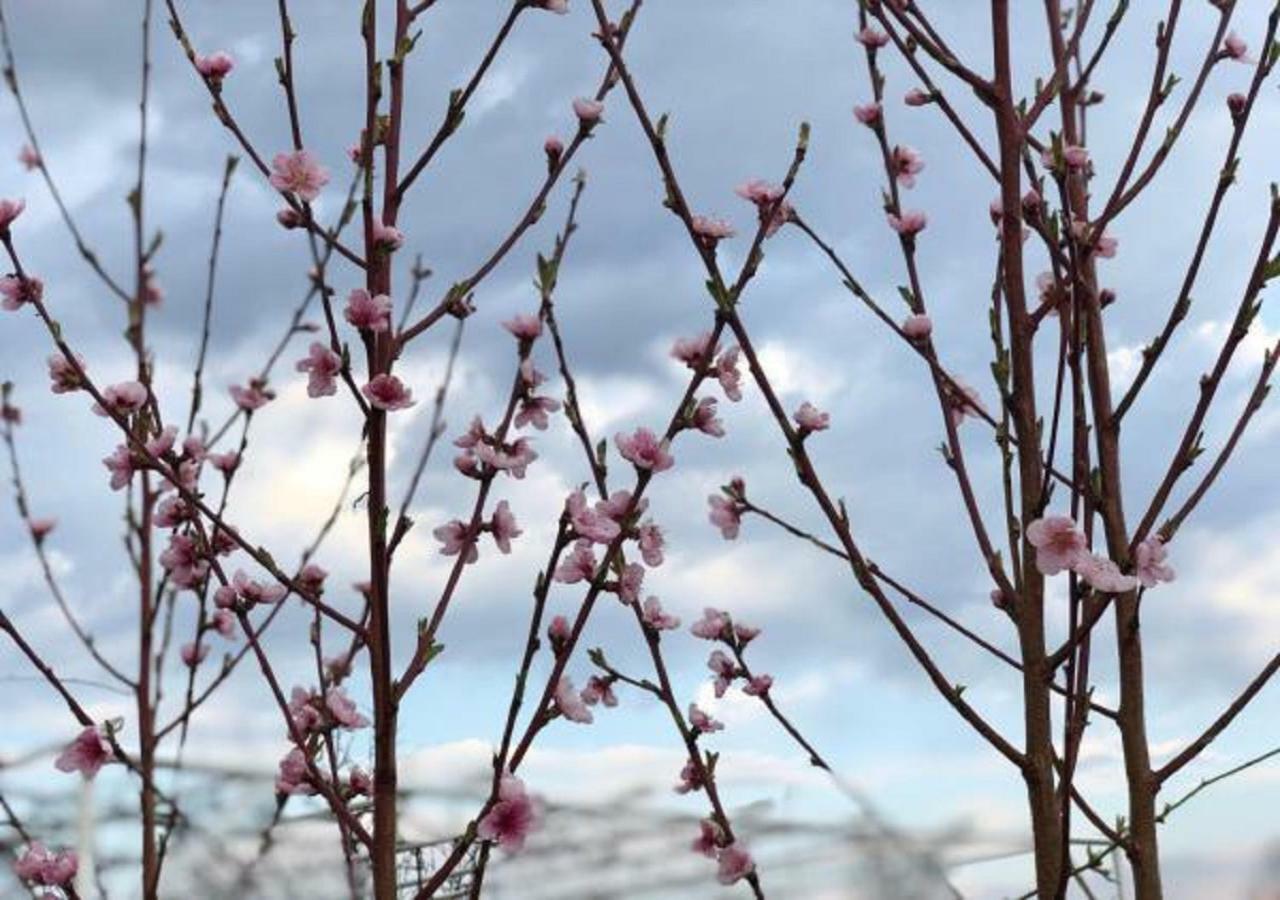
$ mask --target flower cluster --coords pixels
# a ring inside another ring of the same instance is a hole
[[[1114,560],[1089,552],[1086,536],[1077,529],[1074,519],[1061,515],[1048,515],[1029,523],[1026,532],[1027,539],[1035,549],[1036,568],[1045,575],[1055,575],[1065,570],[1074,571],[1096,590],[1108,593],[1119,593],[1134,590],[1140,585],[1149,588],[1175,579],[1176,573],[1167,563],[1167,550],[1159,535],[1150,535],[1135,546],[1132,574],[1124,574]]]
[[[51,887],[69,885],[78,870],[78,856],[72,849],[56,852],[50,851],[40,842],[34,841],[18,856],[14,866],[14,872],[20,880],[36,885]]]
[[[454,459],[455,468],[463,474],[478,479],[491,476],[500,470],[519,480],[525,476],[527,467],[539,457],[527,439],[519,438],[512,442],[505,442],[487,432],[480,416],[475,416],[467,432],[453,441],[454,446],[464,451]]]

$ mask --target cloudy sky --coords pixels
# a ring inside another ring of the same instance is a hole
[[[776,680],[775,695],[811,739],[894,826],[928,837],[950,828],[1012,850],[1027,845],[1020,779],[937,696],[840,563],[754,520],[729,544],[706,522],[706,496],[740,473],[755,500],[814,530],[823,522],[796,481],[757,390],[721,406],[728,437],[679,439],[676,467],[653,484],[650,509],[669,535],[668,561],[646,584],[688,622],[712,604],[766,629],[751,654]],[[849,113],[870,95],[851,0],[650,0],[627,51],[651,110],[671,112],[670,149],[692,205],[749,229],[754,216],[732,189],[748,176],[780,177],[801,119],[813,124],[811,155],[792,197],[807,220],[840,250],[869,291],[891,306],[906,274],[878,204],[883,181],[872,137]],[[953,480],[935,451],[942,432],[924,368],[854,301],[801,233],[789,228],[774,239],[742,311],[786,404],[810,400],[832,413],[832,428],[810,443],[831,492],[846,498],[864,552],[1000,646],[1017,646],[1006,619],[995,612]],[[557,303],[592,435],[665,424],[684,387],[684,371],[666,356],[673,338],[707,329],[712,318],[698,262],[663,198],[648,149],[620,92],[578,160],[589,174],[578,231],[561,274]],[[1182,747],[1270,658],[1280,640],[1280,495],[1273,468],[1280,413],[1265,407],[1240,445],[1232,470],[1170,547],[1179,578],[1144,602],[1151,738],[1157,761]],[[417,184],[400,222],[409,240],[397,257],[400,287],[415,253],[436,272],[423,288],[430,303],[489,255],[541,183],[547,134],[572,135],[571,98],[594,91],[604,67],[588,4],[575,0],[570,15],[523,14],[456,135]],[[439,636],[447,648],[401,712],[406,781],[443,788],[478,783],[505,712],[532,589],[565,494],[588,473],[562,418],[534,438],[541,457],[524,480],[497,483],[525,529],[509,558],[484,545]],[[138,10],[107,0],[7,0],[18,72],[49,167],[83,233],[110,272],[125,275],[131,253],[126,202],[135,164]],[[18,444],[36,514],[59,517],[50,552],[71,603],[110,658],[131,665],[135,611],[119,537],[122,508],[99,463],[117,439],[79,396],[51,398],[44,375],[47,337],[31,314],[0,319],[0,379],[12,381],[26,416]],[[237,150],[161,20],[156,21],[148,221],[166,236],[154,263],[167,299],[150,324],[158,396],[176,419],[188,398],[215,199],[225,156]],[[895,59],[886,63],[892,139],[921,149],[928,165],[909,201],[931,217],[918,254],[942,359],[989,398],[987,314],[994,245],[986,207],[996,189],[934,108],[908,109],[895,100],[917,83]],[[1140,510],[1165,468],[1246,281],[1267,212],[1280,108],[1273,85],[1264,89],[1189,318],[1125,426],[1126,505]],[[1170,306],[1222,162],[1231,124],[1222,98],[1247,86],[1252,68],[1220,64],[1163,173],[1162,181],[1113,226],[1121,251],[1101,272],[1120,299],[1108,312],[1115,381],[1123,388]],[[344,396],[313,402],[292,367],[298,343],[272,380],[280,397],[253,420],[249,459],[232,492],[232,520],[280,560],[295,559],[335,502],[360,426]],[[214,318],[206,413],[215,424],[231,409],[224,388],[258,370],[308,286],[305,240],[274,225],[278,196],[245,164],[230,187]],[[729,725],[715,740],[728,805],[767,819],[842,824],[859,814],[743,696],[710,697],[703,643],[681,632],[663,643],[682,699],[702,701]],[[529,762],[528,782],[555,802],[602,805],[639,786],[660,789],[650,806],[699,814],[698,800],[666,797],[683,759],[664,713],[646,698],[626,694],[591,727],[550,727]],[[1260,767],[1197,797],[1161,831],[1171,897],[1242,895],[1277,851],[1280,769]],[[41,182],[14,162],[0,167],[0,195],[27,198],[15,241],[71,341],[104,383],[129,377],[120,308],[78,257]],[[292,10],[304,141],[335,173],[318,209],[335,216],[363,114],[357,2],[318,0]],[[513,371],[512,341],[497,323],[535,305],[533,253],[549,248],[569,195],[562,184],[543,219],[477,291],[445,416],[453,436],[477,413],[496,421]],[[228,50],[238,61],[223,96],[265,156],[288,147],[288,123],[272,63],[279,46],[274,4],[180,2],[197,47]],[[428,14],[410,66],[405,146],[422,147],[438,125],[450,89],[465,82],[508,8],[497,0],[445,0]],[[416,619],[431,608],[448,571],[430,529],[470,508],[472,489],[440,453],[423,482],[392,584],[398,655],[408,658]],[[1108,98],[1090,114],[1089,135],[1101,195],[1110,189],[1145,98],[1158,3],[1131,10],[1094,82]],[[244,666],[196,723],[189,756],[268,772],[287,747],[261,677]],[[0,512],[0,604],[62,673],[94,680],[52,604],[11,504]],[[908,613],[951,679],[1016,742],[1020,717],[1016,675],[924,619]],[[0,760],[65,741],[74,725],[7,645],[0,653],[7,702]],[[1170,798],[1275,744],[1280,702],[1273,688],[1169,787]],[[1118,735],[1102,721],[1086,737],[1078,781],[1107,817],[1124,812]],[[1220,445],[1280,324],[1265,306],[1207,425],[1206,445]],[[319,559],[332,572],[333,602],[355,609],[342,587],[362,577],[364,511],[347,505]],[[648,675],[630,614],[603,602],[585,637],[628,671]],[[950,880],[968,896],[999,897],[1028,888],[1028,858],[955,867]],[[393,417],[390,470],[398,499],[429,428],[429,402]],[[414,343],[399,371],[427,399],[442,375],[449,335],[438,328]],[[303,610],[291,607],[270,643],[286,681],[306,681],[310,664]],[[1170,70],[1188,77],[1211,39],[1214,10],[1202,1],[1186,8]],[[1030,5],[1016,20],[1018,81],[1027,92],[1045,70],[1043,17]],[[956,51],[985,70],[988,40],[963,4],[932,4]],[[966,425],[966,448],[992,523],[999,503],[998,457],[985,429]],[[431,808],[407,824],[413,838],[444,837],[467,811]],[[128,699],[84,683],[78,693],[96,716],[132,715]],[[939,82],[989,147],[993,127],[965,91]],[[1235,27],[1256,48],[1269,4],[1244,0]],[[1104,651],[1092,660],[1098,700],[1115,700],[1114,660]],[[49,771],[47,757],[0,777],[29,793]],[[24,140],[15,106],[6,97],[0,121],[11,158]],[[341,294],[359,282],[353,268],[334,264],[329,275]],[[578,590],[553,590],[551,612],[576,610]],[[745,251],[742,237],[720,251],[731,270]]]

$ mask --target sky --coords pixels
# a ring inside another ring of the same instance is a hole
[[[654,480],[649,511],[668,533],[667,561],[645,584],[688,624],[713,605],[765,629],[750,651],[754,666],[774,674],[777,700],[836,768],[894,827],[918,836],[965,835],[964,844],[1021,849],[1029,843],[1018,775],[943,704],[842,564],[754,519],[729,543],[706,520],[706,496],[741,474],[753,500],[821,534],[823,519],[796,481],[760,393],[749,385],[740,404],[720,403],[726,438],[680,437],[675,468]],[[801,120],[812,123],[810,156],[791,196],[798,210],[892,311],[906,274],[879,205],[883,177],[873,139],[849,112],[870,94],[851,1],[651,0],[642,10],[626,53],[651,112],[670,112],[670,152],[692,206],[749,232],[755,216],[732,189],[748,177],[780,178]],[[833,426],[808,444],[831,492],[845,499],[865,554],[1001,647],[1017,646],[1006,619],[995,611],[954,482],[935,449],[943,434],[925,371],[841,286],[841,279],[795,228],[774,237],[741,309],[784,404],[811,401],[830,413]],[[698,260],[668,211],[649,149],[620,91],[576,162],[588,173],[579,226],[561,271],[556,303],[592,436],[665,424],[684,387],[685,371],[667,355],[673,339],[706,330],[713,319]],[[1195,737],[1280,645],[1280,502],[1273,463],[1280,417],[1273,403],[1259,412],[1225,476],[1169,548],[1179,577],[1144,600],[1149,730],[1157,763]],[[546,135],[572,136],[571,98],[593,92],[605,67],[588,3],[573,0],[568,16],[524,13],[453,138],[414,188],[400,222],[408,241],[396,258],[397,310],[416,254],[431,268],[424,305],[474,269],[511,228],[542,180]],[[565,495],[589,475],[564,419],[556,417],[525,480],[497,483],[525,530],[508,557],[484,543],[439,637],[446,647],[401,711],[404,782],[426,788],[479,790],[505,712],[533,586]],[[103,0],[8,0],[5,4],[21,82],[48,165],[80,229],[111,273],[126,273],[131,252],[126,201],[136,166],[139,10]],[[48,547],[69,600],[110,659],[131,662],[136,612],[119,535],[122,507],[98,462],[117,443],[109,422],[90,415],[83,396],[51,397],[45,380],[47,337],[32,314],[0,317],[0,371],[26,415],[18,443],[35,512],[60,519]],[[147,221],[165,234],[154,264],[166,299],[149,324],[161,405],[186,411],[218,182],[233,139],[211,116],[206,96],[159,16],[154,36]],[[902,105],[914,76],[889,53],[887,114],[893,140],[919,148],[928,164],[907,201],[930,215],[918,255],[942,359],[991,400],[987,314],[995,246],[986,208],[996,189],[935,108]],[[1246,282],[1267,215],[1280,107],[1272,84],[1264,89],[1188,317],[1124,427],[1126,507],[1140,511],[1163,473]],[[1107,311],[1113,378],[1122,390],[1170,308],[1231,135],[1225,95],[1248,86],[1251,67],[1219,64],[1157,183],[1111,227],[1121,249],[1100,273],[1119,298]],[[278,398],[254,419],[247,462],[232,491],[232,520],[280,560],[295,559],[335,504],[360,425],[345,396],[311,401],[291,363],[305,352],[299,339],[274,373]],[[214,310],[206,415],[216,424],[232,407],[224,388],[258,370],[308,286],[306,241],[274,224],[279,197],[244,163],[230,186]],[[680,700],[702,702],[728,725],[714,740],[727,804],[763,835],[770,820],[845,826],[861,814],[745,696],[712,697],[704,643],[681,631],[663,642]],[[552,803],[608,810],[629,792],[647,788],[646,809],[698,816],[700,800],[669,795],[684,755],[661,708],[626,691],[590,728],[559,723],[540,738],[525,780]],[[1215,786],[1178,811],[1161,831],[1169,897],[1245,896],[1280,855],[1280,770],[1271,764]],[[0,195],[27,199],[14,240],[69,339],[104,383],[130,376],[120,308],[79,258],[42,183],[14,162],[0,165]],[[338,213],[363,112],[358,3],[318,0],[291,10],[304,142],[334,173],[317,207],[326,220]],[[444,415],[452,438],[477,414],[497,420],[515,360],[502,319],[535,309],[534,253],[548,252],[570,196],[567,181],[554,190],[546,214],[477,290]],[[273,63],[279,44],[273,4],[182,2],[185,25],[201,52],[226,48],[238,62],[223,95],[256,147],[269,157],[290,142]],[[409,67],[405,147],[424,147],[507,11],[506,3],[443,1],[426,16]],[[437,453],[419,491],[391,590],[397,656],[404,659],[450,568],[430,530],[470,508],[472,487]],[[1145,99],[1159,4],[1133,4],[1093,82],[1107,97],[1089,116],[1096,195],[1110,190]],[[260,675],[244,666],[193,727],[187,758],[269,774],[288,746]],[[0,605],[62,674],[96,680],[51,602],[11,502],[0,511]],[[1011,740],[1020,740],[1017,676],[925,618],[906,613],[943,669]],[[0,760],[21,760],[68,740],[74,724],[7,645],[0,668],[8,696]],[[393,417],[389,474],[398,501],[429,428],[431,396],[446,366],[448,331],[437,328],[413,344],[397,369],[424,402]],[[1168,788],[1169,798],[1275,745],[1280,702],[1273,687]],[[1219,447],[1280,329],[1280,316],[1265,304],[1206,425],[1206,445]],[[1119,736],[1102,721],[1087,733],[1078,782],[1108,818],[1124,812]],[[362,577],[364,510],[347,503],[321,553],[335,604],[356,608],[349,584]],[[629,613],[603,600],[584,637],[627,672],[650,674]],[[951,868],[950,881],[968,897],[1016,896],[1032,883],[1026,855]],[[292,605],[267,643],[287,682],[308,678],[307,615]],[[999,522],[999,463],[988,431],[968,423],[964,445],[989,522]],[[1015,13],[1015,76],[1025,92],[1044,71],[1045,23],[1029,6]],[[958,54],[985,70],[990,40],[965,4],[931,4]],[[1212,38],[1213,8],[1187,4],[1170,68],[1186,78]],[[438,839],[465,822],[469,804],[430,803],[405,822],[409,837]],[[70,797],[42,756],[0,773],[0,788]],[[78,694],[96,717],[131,716],[128,698],[77,681]],[[994,128],[967,90],[936,77],[988,148]],[[1256,49],[1268,4],[1242,0],[1233,26]],[[15,156],[24,138],[13,102],[0,103],[0,153]],[[1097,700],[1115,702],[1114,659],[1100,651],[1092,661]],[[1051,586],[1051,623],[1060,639],[1065,622],[1063,585]],[[581,592],[557,585],[549,611],[573,611]],[[334,263],[329,274],[340,294],[359,283],[353,268]],[[129,782],[119,771],[103,776],[99,796],[121,795]],[[734,272],[747,246],[741,235],[719,253]],[[1159,136],[1187,89],[1184,81],[1152,131]],[[351,692],[367,710],[367,683],[356,675]],[[553,371],[550,346],[537,346],[539,367]],[[614,454],[611,475],[621,486],[630,475]],[[569,667],[579,684],[590,672],[585,658]]]

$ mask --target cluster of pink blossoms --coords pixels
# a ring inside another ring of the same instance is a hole
[[[690,845],[690,849],[699,854],[718,861],[717,881],[725,885],[731,885],[755,871],[755,863],[749,852],[735,842],[726,843],[724,831],[713,818],[704,818],[700,823],[700,834]]]
[[[339,729],[350,731],[368,727],[369,719],[361,714],[340,685],[332,684],[323,693],[296,686],[292,689],[288,709],[291,726],[288,737],[306,737]],[[295,745],[280,761],[275,786],[278,795],[318,793],[308,752]],[[353,766],[348,773],[345,785],[336,785],[335,790],[344,797],[367,796],[372,793],[372,777],[358,766]],[[344,660],[326,660],[326,666],[332,675],[344,666]],[[340,672],[332,677],[342,677]]]
[[[568,497],[565,509],[576,541],[572,552],[561,561],[553,576],[556,581],[569,584],[593,581],[599,565],[592,544],[610,545],[620,537],[636,541],[644,563],[652,567],[660,566],[664,560],[665,538],[663,531],[651,518],[640,521],[648,506],[647,498],[634,503],[630,491],[620,490],[613,493],[608,499],[597,501],[593,507],[588,505],[584,492],[580,488]],[[624,566],[618,580],[605,583],[604,588],[616,593],[620,601],[627,604],[639,602],[645,571],[640,563],[629,563]],[[656,604],[657,598],[649,598]]]
[[[58,887],[70,885],[78,870],[78,856],[73,850],[65,850],[56,853],[47,849],[41,842],[33,841],[16,859],[13,869],[16,876],[21,880],[30,884],[48,887]]]
[[[1167,563],[1167,549],[1158,535],[1150,535],[1134,547],[1134,574],[1124,574],[1112,559],[1089,552],[1086,536],[1078,530],[1073,519],[1062,515],[1049,515],[1031,522],[1026,529],[1027,539],[1036,550],[1036,566],[1041,573],[1054,576],[1065,570],[1074,571],[1096,590],[1108,593],[1119,593],[1134,590],[1140,585],[1149,588],[1175,579],[1176,573]]]

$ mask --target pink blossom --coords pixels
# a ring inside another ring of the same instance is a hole
[[[352,670],[352,653],[344,652],[335,656],[324,658],[324,669],[330,680],[337,681],[350,675]]]
[[[1034,219],[1040,215],[1043,209],[1043,199],[1039,193],[1033,188],[1027,191],[1021,199],[1021,205],[1024,216],[1030,219]]]
[[[535,314],[518,314],[502,322],[502,326],[518,339],[523,342],[536,340],[540,335],[542,330],[542,322],[539,316]]]
[[[43,282],[38,278],[29,276],[24,278],[16,275],[7,275],[0,278],[0,295],[4,299],[0,301],[0,306],[9,311],[15,311],[28,303],[38,302],[43,297]]]
[[[829,414],[821,411],[806,401],[793,413],[793,418],[799,426],[802,433],[826,430],[829,426],[830,418]]]
[[[916,181],[915,176],[926,166],[918,151],[906,145],[896,145],[891,152],[891,166],[898,184],[905,188],[914,188]]]
[[[761,674],[753,675],[742,688],[743,692],[748,695],[761,697],[766,696],[774,681],[771,676],[762,672]]]
[[[1055,575],[1066,569],[1072,568],[1086,554],[1086,540],[1084,535],[1077,530],[1075,522],[1070,517],[1061,515],[1049,515],[1031,522],[1026,529],[1027,539],[1036,550],[1036,565],[1040,572],[1046,575]]]
[[[571,554],[561,561],[554,574],[554,580],[564,583],[571,584],[581,581],[590,581],[594,578],[597,564],[590,540],[583,539],[577,541]]]
[[[65,747],[55,761],[55,767],[62,772],[80,772],[86,779],[93,779],[104,764],[112,762],[115,758],[114,750],[98,726],[91,725],[85,727],[71,743]]]
[[[709,516],[711,523],[720,529],[723,537],[727,539],[734,539],[738,536],[741,522],[741,504],[717,494],[708,496],[708,502],[710,507]]]
[[[490,528],[495,542],[502,553],[507,554],[511,552],[511,540],[523,533],[517,526],[517,523],[507,501],[503,500],[498,503],[491,519]]]
[[[313,794],[317,792],[311,785],[307,762],[307,758],[301,749],[294,747],[280,762],[275,784],[277,794]]]
[[[1089,163],[1089,154],[1087,149],[1081,146],[1069,145],[1063,147],[1062,153],[1064,161],[1069,168],[1080,169],[1084,168]]]
[[[954,379],[955,383],[959,388],[959,394],[947,384],[944,388],[948,405],[948,414],[954,426],[959,427],[967,416],[976,416],[985,410],[979,393],[973,388],[958,379]]]
[[[549,423],[549,415],[558,411],[561,406],[560,402],[550,397],[542,396],[530,396],[523,399],[514,418],[514,426],[519,429],[531,423],[536,430],[545,430]]]
[[[539,817],[537,805],[527,793],[522,781],[509,773],[504,773],[499,782],[497,801],[478,823],[477,834],[481,839],[497,843],[502,849],[510,853],[516,853],[522,849],[527,838],[537,825]]]
[[[692,338],[678,338],[675,342],[670,353],[671,357],[683,363],[691,369],[696,368],[706,356],[710,345],[712,336],[710,332],[704,332]]]
[[[105,417],[109,415],[108,409],[120,416],[126,416],[139,410],[145,405],[148,395],[147,387],[136,381],[127,381],[107,386],[101,392],[102,399],[106,406],[95,404],[93,410],[97,415]]]
[[[566,502],[566,508],[575,532],[581,537],[591,542],[609,545],[621,532],[619,524],[600,510],[588,507],[584,492],[580,487],[570,495]]]
[[[171,496],[162,501],[156,508],[153,518],[153,524],[158,528],[175,528],[192,518],[191,509],[180,496]]]
[[[856,35],[856,39],[867,48],[872,49],[878,49],[886,46],[889,41],[889,36],[885,33],[874,28],[868,25],[860,30]]]
[[[574,687],[572,680],[567,676],[561,676],[554,693],[554,702],[556,707],[565,719],[581,724],[590,724],[593,720],[592,713]]]
[[[665,538],[662,529],[655,523],[650,520],[641,524],[638,529],[638,544],[644,562],[651,567],[656,567],[662,564],[664,557]]]
[[[734,842],[720,851],[717,879],[722,885],[730,885],[745,877],[749,877],[755,870],[755,864],[751,854]]]
[[[564,144],[557,136],[553,135],[547,138],[544,142],[544,151],[547,158],[548,166],[549,170],[553,171],[557,168],[564,153]]]
[[[1106,557],[1088,553],[1082,553],[1073,565],[1073,570],[1096,590],[1108,593],[1123,593],[1137,588],[1141,582],[1136,576],[1122,574],[1115,562]]]
[[[735,192],[741,197],[756,205],[761,222],[765,224],[765,237],[771,237],[785,224],[790,220],[794,211],[790,203],[784,197],[784,188],[774,185],[760,179],[752,179],[735,188]]]
[[[320,342],[312,342],[309,349],[308,356],[298,361],[295,367],[297,371],[308,373],[308,396],[315,398],[336,394],[336,377],[341,370],[342,362],[339,355]]]
[[[376,220],[373,225],[372,232],[374,246],[379,250],[388,253],[396,251],[403,245],[405,238],[403,233],[398,229],[385,223],[380,220]]]
[[[629,515],[642,515],[648,507],[649,502],[647,498],[641,498],[632,510],[632,495],[630,491],[624,489],[613,492],[606,500],[597,501],[595,509],[600,513],[620,523]]]
[[[916,107],[927,105],[933,101],[933,95],[919,88],[913,88],[904,95],[904,102],[907,106]]]
[[[852,108],[856,120],[860,123],[869,127],[874,127],[882,120],[882,105],[877,102],[872,102],[866,104],[856,105]]]
[[[304,735],[320,729],[323,723],[323,717],[318,707],[319,695],[314,691],[298,686],[294,686],[291,691],[290,700],[287,706],[289,717],[295,729]]]
[[[1118,239],[1106,233],[1097,237],[1094,246],[1094,250],[1097,256],[1104,258],[1114,258],[1118,249]]]
[[[42,166],[43,162],[39,153],[29,144],[24,144],[20,150],[17,158],[27,171],[32,171]]]
[[[1076,220],[1072,222],[1071,229],[1073,237],[1082,244],[1089,246],[1097,256],[1104,258],[1112,258],[1116,255],[1118,248],[1118,240],[1107,233],[1097,234],[1094,228],[1087,222]]]
[[[733,626],[733,630],[736,637],[740,644],[745,645],[754,639],[760,634],[762,629],[744,624],[744,623],[735,622]]]
[[[241,460],[240,455],[237,451],[229,450],[222,453],[209,453],[206,458],[210,465],[222,472],[226,476],[230,476],[238,467]]]
[[[657,596],[651,595],[643,602],[642,617],[645,624],[654,631],[673,630],[679,627],[680,619],[665,612],[662,607],[660,600]]]
[[[362,392],[373,407],[386,411],[394,411],[409,408],[417,402],[412,399],[412,391],[403,384],[398,377],[384,373],[376,376],[362,388]]]
[[[1174,569],[1165,562],[1168,554],[1165,544],[1158,535],[1150,535],[1136,545],[1134,555],[1135,574],[1144,587],[1151,588],[1162,582],[1172,582],[1177,577]]]
[[[349,730],[361,729],[369,725],[369,719],[359,713],[354,702],[347,696],[343,688],[335,686],[328,689],[325,695],[325,705],[333,719],[342,727]]]
[[[239,595],[233,586],[229,585],[223,585],[218,587],[214,593],[214,602],[217,607],[224,610],[229,610],[235,607]]]
[[[227,609],[218,609],[212,615],[210,621],[212,629],[225,639],[234,639],[236,633],[237,623],[235,615]]]
[[[717,379],[727,398],[732,401],[736,402],[741,400],[741,375],[737,367],[740,350],[735,344],[722,351],[716,362],[712,373]]]
[[[604,105],[601,101],[582,97],[574,99],[572,104],[573,110],[583,128],[589,129],[602,120]]]
[[[240,547],[229,531],[216,527],[211,537],[212,551],[219,556],[228,556]],[[189,465],[194,465],[194,460],[181,464],[184,469]]]
[[[302,226],[305,222],[303,215],[291,207],[285,207],[276,212],[276,219],[278,223],[287,230],[295,229]]]
[[[50,517],[29,518],[28,525],[30,533],[37,544],[42,543],[46,536],[53,531],[57,524],[57,519]]]
[[[11,225],[21,214],[25,208],[25,200],[19,199],[6,199],[0,199],[0,234],[8,231]]]
[[[668,451],[668,443],[665,439],[661,440],[648,428],[640,427],[630,436],[619,434],[615,436],[615,441],[621,455],[640,469],[650,470],[654,473],[664,471],[672,467],[674,460]]]
[[[701,734],[712,733],[723,730],[724,725],[703,710],[695,703],[691,703],[688,712],[689,720],[695,734]]]
[[[739,673],[735,662],[721,650],[717,649],[712,651],[707,664],[708,668],[716,675],[714,686],[714,693],[717,698],[722,698]]]
[[[59,353],[48,357],[47,361],[52,393],[59,394],[73,392],[82,389],[84,385],[79,375],[68,359]],[[87,365],[77,353],[74,360],[81,370],[85,370]]]
[[[707,606],[703,612],[703,617],[692,625],[690,630],[693,635],[700,638],[710,640],[719,640],[725,637],[731,623],[728,613]]]
[[[561,15],[568,14],[568,0],[532,0],[531,6]]]
[[[638,601],[645,573],[644,567],[637,563],[628,563],[623,569],[619,578],[617,590],[620,601],[627,603],[633,603]]]
[[[907,317],[902,324],[901,328],[905,336],[914,341],[921,341],[931,336],[932,322],[929,316],[922,314],[914,314]]]
[[[610,680],[593,675],[589,679],[586,686],[580,693],[580,698],[587,706],[594,706],[601,702],[607,707],[612,708],[618,706],[618,701]]]
[[[207,657],[210,647],[202,642],[196,642],[194,643],[185,643],[180,649],[180,656],[184,664],[189,667],[193,668],[197,666]]]
[[[235,65],[234,60],[226,51],[218,51],[206,56],[197,55],[194,60],[195,67],[199,73],[217,84],[231,72]]]
[[[1226,102],[1233,119],[1237,119],[1243,115],[1248,105],[1248,100],[1245,94],[1238,92],[1233,92],[1226,97]]]
[[[691,844],[691,850],[709,858],[715,859],[720,844],[723,839],[723,833],[720,827],[713,819],[705,818],[700,821],[700,834]]]
[[[524,477],[527,466],[537,459],[538,455],[526,439],[520,438],[508,446],[496,447],[486,443],[479,443],[474,451],[476,457],[482,462],[499,470],[506,471],[517,479]]]
[[[346,320],[355,327],[377,333],[385,332],[390,329],[393,303],[390,297],[381,294],[372,296],[364,288],[356,288],[350,292],[344,312]]]
[[[1062,161],[1068,168],[1077,169],[1084,169],[1089,163],[1089,154],[1087,148],[1075,145],[1064,145],[1060,147]],[[1042,162],[1048,168],[1054,168],[1057,160],[1053,146],[1046,146],[1042,153]]]
[[[466,564],[473,563],[478,559],[478,551],[469,527],[460,520],[455,519],[433,530],[433,536],[442,543],[441,553],[449,557],[463,553]]]
[[[329,173],[308,150],[298,150],[293,152],[277,154],[273,159],[270,180],[271,185],[282,192],[293,192],[305,201],[314,201],[329,180]]]
[[[1253,61],[1247,55],[1248,47],[1245,41],[1232,29],[1223,40],[1223,53],[1226,57],[1239,62],[1249,62]]]
[[[704,246],[714,249],[718,241],[733,237],[737,232],[728,221],[723,219],[699,215],[694,215],[691,221],[694,234]]]
[[[250,380],[246,386],[236,385],[230,386],[229,392],[236,405],[241,409],[247,412],[252,412],[262,407],[275,398],[275,392],[266,387],[264,382],[256,378]]]
[[[283,600],[288,595],[288,590],[285,586],[278,584],[265,584],[256,580],[250,579],[248,575],[241,570],[237,570],[233,575],[232,584],[240,597],[250,606],[261,604],[273,605]]]
[[[726,434],[722,421],[716,415],[717,399],[710,397],[704,397],[698,402],[691,415],[690,420],[693,427],[698,430],[713,437],[722,437]]]
[[[571,627],[567,619],[564,615],[555,615],[548,627],[548,638],[558,653],[559,647],[567,643],[571,635]]]
[[[20,880],[49,887],[69,885],[78,871],[78,856],[73,850],[66,850],[55,853],[50,851],[40,842],[33,840],[14,863],[14,872]]]
[[[176,426],[171,425],[165,427],[159,435],[145,442],[144,446],[149,455],[156,458],[162,458],[170,452],[176,442],[177,430]]]
[[[110,456],[103,459],[103,465],[111,472],[110,484],[111,490],[120,490],[128,485],[135,470],[133,457],[128,447],[124,445],[118,445]]]
[[[194,538],[183,534],[173,534],[165,551],[160,554],[159,559],[162,566],[169,574],[174,585],[181,588],[193,588],[203,580],[208,572],[208,562],[201,555]]]
[[[902,237],[907,238],[914,236],[924,230],[927,224],[927,216],[923,211],[907,210],[899,214],[889,213],[887,219],[889,226]]]
[[[680,782],[674,786],[675,793],[684,794],[700,790],[704,785],[701,769],[690,759],[684,765],[680,774]]]
[[[317,597],[323,593],[324,587],[324,582],[328,575],[327,571],[316,563],[307,563],[300,570],[294,580],[302,592],[308,596]]]
[[[348,785],[352,795],[371,796],[373,792],[373,786],[372,777],[361,768],[357,766],[353,766],[348,775]]]

